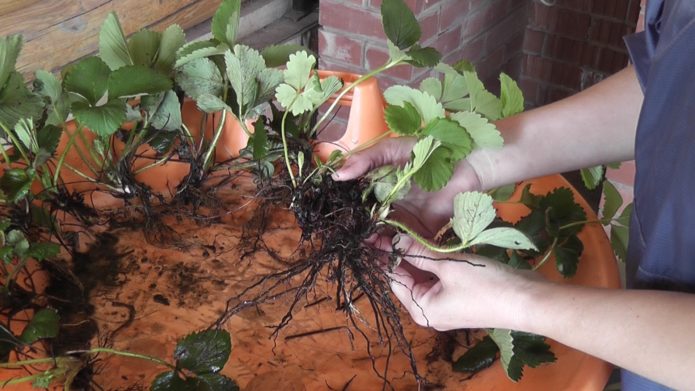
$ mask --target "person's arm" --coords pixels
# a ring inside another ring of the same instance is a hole
[[[474,152],[468,159],[480,179],[482,189],[485,190],[531,178],[619,161],[629,160],[633,157],[635,134],[643,97],[634,69],[630,66],[592,87],[571,97],[497,122],[505,140],[505,147],[498,150],[482,150]]]
[[[500,262],[484,259],[471,254],[459,254],[452,257],[467,260],[480,267],[462,262],[432,261],[445,256],[428,251],[408,237],[401,235],[395,241],[397,249],[406,254],[403,258],[408,264],[400,264],[392,274],[391,289],[417,324],[441,330],[468,328],[504,328],[540,334],[676,389],[692,389],[695,384],[695,333],[691,330],[695,324],[695,295],[661,291],[604,289],[557,284],[546,281],[527,271],[513,270]],[[390,241],[377,241],[385,251],[389,249]]]
[[[595,356],[648,378],[679,390],[695,388],[695,334],[692,329],[695,324],[695,295],[671,292],[639,290],[611,290],[542,283],[538,283],[526,293],[518,292],[525,297],[522,305],[524,312],[519,315],[518,328],[550,337],[562,343]]]

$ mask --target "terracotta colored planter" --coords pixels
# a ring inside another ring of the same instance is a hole
[[[241,125],[235,116],[231,115],[226,115],[224,127],[217,144],[215,152],[215,161],[220,163],[225,162],[240,156],[240,151],[248,145],[249,135],[242,129]],[[204,133],[207,140],[212,140],[215,131],[219,125],[222,116],[221,113],[209,114],[205,113],[197,108],[195,101],[187,99],[185,99],[182,108],[182,120],[193,136],[197,138]],[[247,120],[245,123],[249,132],[253,132],[255,120]]]
[[[386,104],[376,78],[369,78],[339,100],[339,106],[349,107],[349,117],[347,126],[343,135],[331,135],[327,138],[323,138],[319,134],[319,140],[314,149],[319,158],[325,161],[333,151],[338,150],[345,152],[354,149],[360,145],[370,142],[388,131],[388,127],[385,120],[384,111]],[[361,75],[346,72],[322,71],[318,72],[321,78],[326,78],[330,76],[336,76],[341,79],[346,86],[358,79]],[[335,100],[329,100],[330,104]]]

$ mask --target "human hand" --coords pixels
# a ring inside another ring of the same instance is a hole
[[[393,218],[399,220],[421,235],[428,238],[434,237],[441,227],[447,223],[453,214],[453,200],[456,194],[467,191],[480,190],[481,186],[476,172],[466,161],[462,161],[458,166],[446,187],[439,191],[430,193],[422,190],[413,184],[411,190],[407,196],[393,205],[394,211]],[[402,166],[410,159],[413,146],[417,142],[415,138],[404,137],[385,140],[373,146],[350,157],[334,176],[336,180],[345,181],[355,179],[366,174],[370,171],[385,165],[391,165]]]
[[[465,328],[495,328],[522,329],[524,324],[523,319],[524,302],[543,281],[537,274],[532,272],[515,270],[502,263],[472,254],[460,254],[449,256],[431,252],[406,235],[397,235],[393,240],[393,245],[399,253],[403,254],[401,261],[390,273],[392,291],[417,324],[441,331]],[[376,242],[376,246],[385,251],[392,251],[391,242],[382,238]]]

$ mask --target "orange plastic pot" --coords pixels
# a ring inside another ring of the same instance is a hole
[[[248,145],[249,136],[244,130],[236,117],[228,113],[225,119],[222,132],[217,143],[215,153],[215,162],[225,162],[240,156],[240,151]],[[212,140],[214,133],[219,126],[222,117],[221,113],[208,114],[198,109],[194,100],[185,99],[182,108],[182,120],[197,142],[203,133],[207,140]],[[246,120],[245,123],[249,132],[253,132],[255,120]]]
[[[348,123],[344,133],[336,137],[324,138],[319,134],[319,140],[314,147],[314,151],[321,160],[327,160],[331,153],[337,150],[344,152],[354,149],[358,146],[374,140],[388,131],[384,112],[386,104],[376,78],[370,78],[360,84],[340,99],[338,106],[349,107],[349,114]],[[319,71],[319,78],[326,78],[334,75],[342,80],[345,86],[349,85],[362,76],[353,73],[330,71]],[[328,101],[333,104],[334,99]]]
[[[466,385],[472,390],[522,390],[526,391],[549,390],[565,390],[598,391],[603,390],[613,369],[612,365],[594,357],[563,345],[554,341],[549,342],[557,358],[557,362],[534,368],[525,368],[522,380],[518,383],[511,383],[506,377],[501,366],[497,364],[473,377]],[[617,289],[621,286],[618,267],[609,241],[601,225],[597,224],[587,224],[579,235],[584,247],[576,275],[568,279],[561,276],[555,267],[554,262],[548,262],[539,270],[545,278],[558,283]],[[522,190],[526,184],[531,184],[531,191],[535,194],[546,194],[559,187],[567,187],[571,189],[576,200],[586,212],[588,221],[596,221],[597,217],[588,204],[574,188],[559,174],[529,181],[520,185],[511,200],[516,201],[520,199]],[[528,209],[521,204],[501,203],[496,206],[501,217],[506,221],[515,222],[528,213]]]

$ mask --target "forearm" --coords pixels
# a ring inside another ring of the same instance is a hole
[[[629,160],[633,157],[635,133],[643,96],[633,68],[629,67],[598,84],[580,93],[552,104],[499,121],[497,125],[505,139],[505,147],[499,150],[485,150],[474,152],[468,159],[478,174],[483,188],[487,189],[535,177],[617,161]]]
[[[526,294],[524,313],[518,316],[519,323],[517,328],[543,335],[664,384],[677,389],[691,389],[695,383],[695,354],[695,334],[691,331],[695,322],[695,295],[658,291],[624,290],[613,290],[540,283]]]

